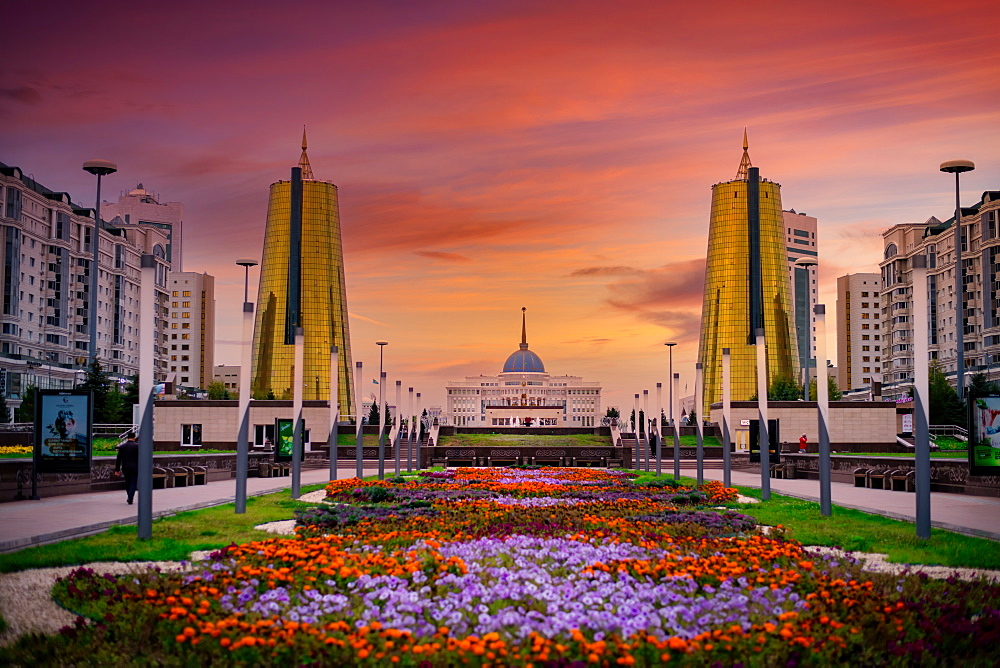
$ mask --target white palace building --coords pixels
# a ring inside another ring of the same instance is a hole
[[[539,356],[528,349],[524,313],[526,309],[522,308],[522,338],[519,348],[508,357],[500,374],[471,376],[462,381],[452,381],[447,384],[447,394],[443,423],[461,427],[547,427],[592,428],[600,425],[601,413],[601,385],[597,382],[585,382],[579,376],[553,376],[547,373]]]

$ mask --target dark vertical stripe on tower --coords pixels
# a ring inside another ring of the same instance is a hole
[[[750,167],[747,172],[748,245],[749,267],[748,285],[749,289],[750,319],[747,339],[748,345],[753,345],[756,341],[756,330],[764,328],[762,282],[760,219],[759,178],[759,169],[755,167]]]
[[[291,170],[289,255],[287,299],[285,330],[285,344],[292,346],[295,342],[295,331],[301,322],[301,245],[303,188],[302,179],[302,169],[294,166]]]

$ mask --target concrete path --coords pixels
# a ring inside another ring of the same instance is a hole
[[[29,546],[54,542],[100,532],[116,524],[136,524],[138,503],[128,506],[124,490],[116,490],[9,502],[0,504],[0,552],[10,552]],[[235,479],[194,486],[153,490],[153,518],[180,512],[235,502]],[[290,488],[292,479],[288,476],[275,478],[248,478],[247,491],[249,496],[266,494]],[[300,482],[302,486],[329,481],[328,469],[303,470]],[[338,477],[354,477],[356,469],[352,461],[349,467],[342,461]],[[364,475],[375,475],[378,471],[377,462],[365,462]],[[394,474],[394,464],[386,467],[387,478]]]
[[[1000,498],[931,492],[931,525],[935,527],[969,535],[978,536],[1000,541]],[[831,504],[916,523],[916,495],[911,492],[861,488],[848,484],[833,482],[831,486]],[[799,479],[770,479],[770,488],[773,493],[819,502],[819,480]],[[734,485],[759,488],[761,481],[759,472],[733,470],[731,480]],[[721,461],[706,462],[705,479],[722,481],[723,477]],[[684,461],[681,474],[695,479],[696,468]],[[662,472],[673,474],[673,461],[668,468],[664,462]]]

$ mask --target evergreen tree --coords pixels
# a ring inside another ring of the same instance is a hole
[[[34,422],[35,416],[35,405],[37,394],[37,387],[33,385],[28,385],[22,393],[22,404],[17,408],[16,422]]]
[[[117,388],[116,382],[109,390],[106,396],[105,405],[105,417],[107,423],[118,424],[131,423],[131,406],[126,407],[123,394]],[[129,414],[127,419],[122,418],[127,410]]]
[[[614,407],[608,407],[606,413],[605,417],[612,418],[620,418],[620,412],[618,408]]]
[[[965,406],[958,398],[956,390],[949,383],[937,360],[934,360],[929,369],[929,419],[931,425],[953,425],[967,427],[967,418]]]
[[[842,399],[842,393],[834,378],[827,376],[828,392],[828,397],[830,401],[838,401]],[[811,401],[817,401],[817,379],[813,378],[810,382],[810,388],[809,395]]]
[[[985,374],[981,373],[972,375],[970,384],[967,390],[968,394],[1000,394],[1000,383],[993,382],[988,380]]]
[[[380,420],[380,413],[378,404],[376,402],[372,402],[369,413],[367,417],[367,424],[372,425],[378,425]]]
[[[6,423],[10,422],[11,412],[8,406],[6,398],[6,394],[0,394],[0,423]]]
[[[111,390],[111,382],[106,371],[102,367],[99,360],[95,358],[88,366],[85,380],[76,387],[79,389],[92,390],[94,399],[93,414],[94,423],[116,423],[118,419],[117,411],[114,415],[109,415],[107,406],[108,400],[108,395]]]

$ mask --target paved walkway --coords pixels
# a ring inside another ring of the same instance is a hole
[[[0,552],[10,552],[29,546],[54,542],[100,532],[116,524],[136,524],[138,503],[128,506],[124,490],[57,496],[35,500],[14,501],[0,504]],[[153,518],[185,511],[235,502],[235,480],[223,480],[195,486],[153,490]],[[248,478],[247,496],[261,495],[290,488],[292,478],[288,476],[276,478]],[[329,481],[328,469],[303,469],[300,481],[302,486]],[[340,478],[354,477],[355,467],[353,461],[349,467],[342,461],[339,473]],[[364,475],[373,475],[378,473],[377,462],[365,462]],[[387,477],[392,477],[395,467],[389,464],[386,468]]]
[[[100,532],[113,525],[136,523],[137,505],[130,506],[125,503],[125,492],[120,490],[53,497],[36,501],[25,500],[0,504],[0,553]],[[1000,541],[1000,498],[978,497],[940,493],[931,493],[932,525],[939,528]],[[914,493],[862,488],[835,482],[831,484],[832,504],[915,523],[915,497]],[[228,480],[190,487],[155,490],[153,496],[154,517],[234,502],[235,480]],[[771,479],[771,490],[776,493],[819,502],[818,481],[802,479]],[[248,495],[259,495],[290,488],[291,478],[248,478]],[[732,480],[735,485],[760,488],[760,478],[758,472],[732,471]],[[325,468],[302,471],[301,485],[326,482],[329,474]],[[706,479],[722,480],[721,462],[708,461],[705,470]],[[353,477],[355,468],[341,463],[340,477]],[[377,462],[365,462],[364,475],[377,474]],[[695,468],[685,462],[681,473],[695,478]],[[662,470],[666,474],[672,473],[672,464],[665,461]],[[390,464],[385,470],[390,477],[394,467]]]
[[[1000,498],[931,492],[931,525],[935,527],[969,535],[984,537],[1000,541]],[[855,487],[851,484],[831,482],[831,504],[916,523],[916,494],[906,492]],[[770,479],[770,488],[773,493],[819,502],[819,480],[799,479]],[[760,472],[733,470],[731,480],[734,485],[760,489]],[[707,480],[723,480],[722,461],[708,461],[704,474]],[[684,462],[681,472],[683,476],[696,477],[696,467]],[[673,474],[673,461],[668,467],[665,461],[661,472]]]

